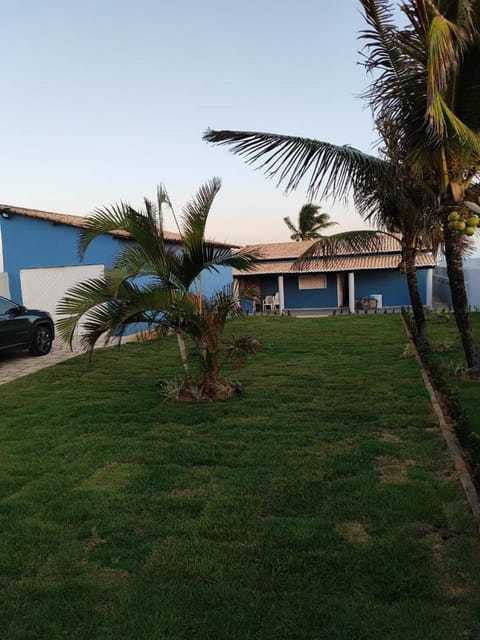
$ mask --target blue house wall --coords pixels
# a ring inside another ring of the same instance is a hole
[[[336,274],[332,273],[327,273],[327,287],[324,289],[303,289],[301,291],[298,287],[298,275],[284,276],[285,309],[304,309],[321,308],[336,307],[338,303],[337,298],[337,281]]]
[[[267,276],[261,277],[261,297],[270,296],[274,295],[278,290],[278,278],[275,274],[271,276]],[[252,277],[256,277],[254,271]]]
[[[231,267],[221,266],[223,267],[217,267],[216,270],[203,270],[201,277],[201,292],[204,297],[209,298],[214,294],[227,286],[232,285],[233,281],[233,272]]]
[[[397,270],[373,270],[371,271],[361,271],[355,272],[355,298],[357,299],[374,294],[382,294],[382,306],[407,306],[411,304],[408,289],[406,276]],[[420,294],[423,303],[426,304],[427,282],[427,269],[417,269],[417,275]]]
[[[23,302],[21,288],[20,269],[72,266],[100,264],[111,269],[115,257],[125,243],[130,241],[107,234],[97,237],[88,248],[82,262],[79,257],[78,246],[79,229],[72,226],[13,213],[8,219],[0,217],[0,229],[2,236],[4,271],[8,274],[11,298],[18,302]],[[205,271],[202,275],[202,290],[204,295],[208,297],[215,291],[232,283],[232,269],[224,266],[217,271]]]
[[[355,300],[375,294],[381,294],[383,307],[406,306],[411,305],[406,276],[399,271],[394,269],[386,270],[367,270],[354,272]],[[323,289],[298,289],[298,274],[284,275],[284,305],[286,309],[302,309],[329,308],[338,306],[337,281],[337,273],[327,273],[327,287]],[[260,296],[263,300],[267,296],[273,295],[279,290],[278,275],[256,275],[251,276],[245,276],[249,279],[255,279],[260,285]],[[417,269],[417,276],[420,295],[423,303],[427,304],[427,289],[428,269]],[[343,304],[347,304],[348,298],[348,287],[347,272],[340,273],[344,278],[344,289]]]
[[[298,275],[284,275],[284,284],[285,308],[317,308],[337,306],[337,295],[336,274],[327,274],[327,289],[298,290]],[[279,288],[277,275],[261,276],[261,295],[262,299],[266,296],[275,295]]]
[[[78,250],[78,228],[62,224],[54,224],[49,221],[13,214],[9,219],[0,218],[2,238],[4,265],[4,271],[8,273],[11,298],[18,302],[23,302],[21,293],[20,274],[20,269],[72,266],[77,266],[81,264],[102,264],[108,268],[112,266],[113,259],[125,241],[108,234],[101,236],[94,241],[88,249],[83,261],[80,261]]]

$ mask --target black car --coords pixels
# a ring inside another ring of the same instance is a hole
[[[29,349],[31,354],[38,356],[45,355],[50,352],[55,335],[54,323],[49,313],[39,310],[31,310],[8,299],[0,296],[0,352],[9,349]]]

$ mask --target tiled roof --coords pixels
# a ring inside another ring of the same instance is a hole
[[[319,259],[305,268],[301,269],[294,265],[295,260],[261,262],[256,265],[256,269],[250,272],[251,275],[272,274],[315,273],[366,270],[391,269],[397,269],[402,256],[398,253],[397,254],[374,256],[336,257],[325,259]],[[416,257],[416,267],[436,267],[436,259],[430,254],[418,253]],[[237,276],[246,275],[245,272],[234,270],[233,275]]]
[[[245,248],[249,250],[255,249],[261,253],[262,258],[266,260],[285,259],[291,258],[295,259],[299,257],[316,241],[308,240],[309,241],[275,243],[254,245],[249,245]],[[399,242],[393,237],[384,235],[380,235],[377,239],[375,249],[365,250],[363,254],[377,254],[398,252],[400,247]],[[352,251],[347,249],[337,251],[337,255],[351,255]]]
[[[0,204],[0,210],[7,210],[12,213],[38,219],[49,221],[55,224],[62,224],[79,228],[86,228],[88,221],[88,217],[84,217],[75,215],[70,215],[44,211],[8,205],[4,204]],[[180,234],[164,231],[164,236],[166,240],[175,243],[181,243],[182,239]],[[111,231],[110,234],[116,237],[127,238],[131,237],[129,233],[121,230]],[[233,248],[237,245],[223,243],[211,240],[207,243],[217,246]]]

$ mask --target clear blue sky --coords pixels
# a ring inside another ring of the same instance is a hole
[[[372,151],[375,139],[370,114],[358,96],[369,82],[360,64],[358,33],[364,26],[357,0],[296,0],[245,0],[241,2],[199,0],[129,0],[44,0],[25,0],[0,5],[2,32],[0,42],[2,97],[0,104],[0,203],[85,215],[96,207],[124,200],[140,206],[143,196],[154,197],[157,182],[164,182],[178,211],[200,184],[217,174],[224,184],[212,211],[208,233],[213,238],[239,243],[289,240],[289,233],[281,218],[289,214],[294,220],[302,204],[306,202],[305,186],[287,197],[271,182],[223,148],[208,145],[200,139],[206,127],[268,131],[312,137]],[[337,229],[358,228],[362,223],[352,209],[321,201],[322,208],[342,224]]]

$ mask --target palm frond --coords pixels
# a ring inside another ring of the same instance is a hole
[[[191,201],[186,204],[183,210],[183,237],[186,249],[193,243],[196,243],[204,238],[206,222],[215,197],[221,188],[221,182],[220,178],[214,177],[208,182],[201,186]]]
[[[307,193],[313,200],[320,193],[322,198],[327,197],[345,199],[349,194],[352,184],[363,180],[365,176],[374,173],[380,181],[389,170],[387,162],[349,146],[340,146],[312,139],[268,133],[224,130],[220,131],[208,130],[204,134],[203,139],[211,143],[231,146],[230,151],[244,158],[247,164],[255,165],[269,177],[277,179],[277,186],[284,184],[286,192],[295,190],[305,178],[307,185]]]
[[[91,217],[87,221],[86,227],[79,232],[79,253],[82,260],[86,250],[91,242],[100,235],[115,231],[122,230],[128,232],[126,228],[128,224],[127,220],[128,216],[128,212],[130,208],[128,204],[122,202],[118,204],[115,204],[108,208],[96,209]]]
[[[159,288],[157,283],[152,281],[143,281],[138,283],[120,270],[108,271],[103,278],[91,279],[76,285],[68,290],[57,306],[57,313],[64,316],[57,321],[57,329],[60,336],[71,344],[77,328],[81,328],[83,344],[92,349],[102,334],[107,341],[114,335],[121,335],[129,324],[140,322],[155,323],[159,313],[171,302],[167,290]]]
[[[480,138],[477,132],[475,132],[461,120],[456,115],[449,107],[443,97],[439,95],[436,103],[431,107],[442,113],[440,115],[428,112],[429,117],[432,116],[432,121],[439,118],[442,122],[441,133],[449,133],[453,139],[450,145],[451,151],[451,155],[455,154],[456,148],[458,148],[458,156],[470,157],[470,162],[477,164],[480,162]]]
[[[115,258],[114,264],[114,268],[127,272],[133,275],[140,273],[150,264],[144,252],[139,245],[132,243],[128,243],[128,245],[123,247],[119,253]]]
[[[473,202],[469,201],[464,201],[464,203],[469,209],[475,213],[475,214],[480,215],[480,206],[477,204]]]
[[[311,245],[294,263],[297,268],[302,269],[307,269],[313,267],[319,258],[324,259],[330,259],[342,254],[355,254],[370,253],[378,251],[382,244],[382,237],[384,233],[379,231],[361,230],[355,230],[322,237]]]
[[[156,253],[155,245],[161,237],[158,226],[158,213],[155,206],[147,199],[145,211],[139,212],[124,202],[95,210],[92,216],[88,219],[85,227],[79,233],[79,252],[82,259],[91,242],[100,235],[116,231],[123,231],[129,237],[137,242],[146,253]]]
[[[289,216],[283,218],[283,220],[287,226],[288,228],[292,233],[291,238],[292,240],[296,240],[299,235],[299,231],[292,222]]]
[[[203,271],[211,271],[218,272],[221,267],[230,267],[238,270],[247,271],[254,270],[260,256],[258,250],[252,249],[247,249],[233,250],[227,247],[221,247],[203,242],[199,242],[198,244],[190,246],[190,252],[182,254],[180,271],[183,285],[187,290]]]
[[[365,41],[368,55],[365,55],[364,64],[368,72],[379,70],[383,71],[390,70],[399,77],[404,71],[404,57],[397,34],[398,30],[394,21],[392,3],[388,0],[359,0],[364,10],[364,17],[369,28],[360,32],[359,39]]]
[[[174,219],[177,230],[180,236],[182,237],[182,231],[173,206],[165,186],[163,183],[157,184],[157,205],[159,213],[159,228],[163,236],[163,210],[165,206],[171,213]]]
[[[438,104],[438,97],[443,95],[448,85],[449,79],[458,66],[461,43],[461,33],[458,27],[441,14],[437,13],[430,22],[428,36],[427,87],[427,113],[439,115],[433,105]],[[432,125],[437,129],[440,136],[444,135],[445,123],[441,117],[432,119]]]
[[[336,221],[330,220],[330,215],[327,213],[320,213],[315,216],[315,222],[319,229],[324,229],[338,224]]]

